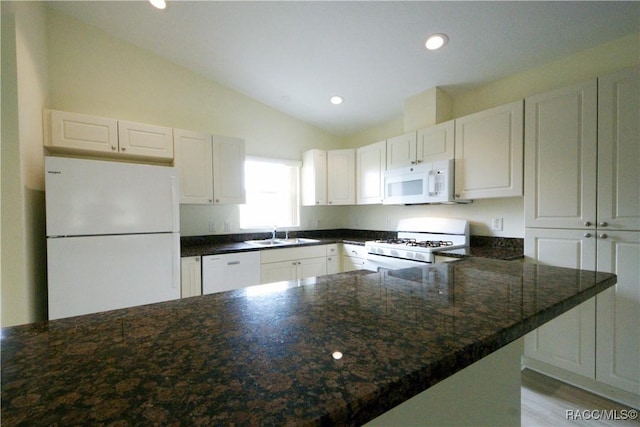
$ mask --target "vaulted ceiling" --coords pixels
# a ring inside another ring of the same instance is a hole
[[[51,7],[188,68],[286,113],[338,135],[347,135],[402,115],[404,100],[436,85],[453,94],[555,60],[640,30],[640,2],[550,1],[495,2],[417,1],[340,1],[322,2],[300,1],[273,2],[269,1],[169,1],[166,10],[157,10],[145,1],[57,1],[48,3]],[[439,51],[427,51],[423,43],[431,33],[446,33],[449,43]],[[336,106],[328,102],[332,95],[344,96],[344,103]]]

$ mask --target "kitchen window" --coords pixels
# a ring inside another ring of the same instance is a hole
[[[245,163],[245,174],[246,204],[240,206],[240,227],[246,229],[267,228],[271,229],[275,226],[279,228],[294,227],[299,226],[299,180],[300,162],[285,160],[265,158],[248,157]]]

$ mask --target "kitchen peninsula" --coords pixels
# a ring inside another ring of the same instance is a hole
[[[361,425],[374,419],[414,396],[446,382],[476,363],[495,355],[528,332],[617,283],[613,274],[469,257],[455,262],[377,273],[361,271],[265,285],[187,299],[2,329],[2,425],[222,425]]]

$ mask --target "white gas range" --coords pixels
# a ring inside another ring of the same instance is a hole
[[[397,238],[384,240],[369,241],[365,242],[366,255],[365,268],[374,271],[391,270],[416,266],[434,262],[436,250],[459,248],[469,245],[469,226],[467,220],[458,219],[422,217],[399,220]]]

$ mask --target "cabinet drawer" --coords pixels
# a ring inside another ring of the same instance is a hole
[[[314,246],[292,247],[288,248],[264,250],[260,252],[261,263],[268,263],[302,259],[306,258],[325,257],[327,254],[327,245],[318,245]]]
[[[343,244],[343,254],[344,256],[364,258],[366,255],[366,250],[364,246],[357,245],[351,244]]]

